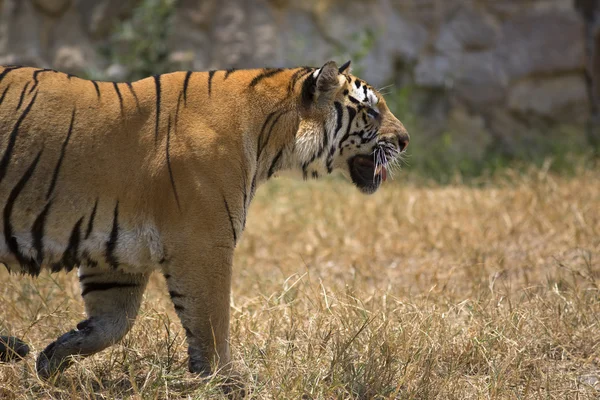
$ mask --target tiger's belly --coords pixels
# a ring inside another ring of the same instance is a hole
[[[80,266],[84,266],[115,269],[127,273],[145,273],[159,268],[165,257],[161,239],[159,234],[155,227],[148,225],[131,230],[121,230],[116,233],[93,233],[84,239],[79,235],[72,235],[65,244],[50,237],[37,238],[28,232],[14,233],[8,241],[4,235],[0,233],[0,263],[5,265],[9,271],[38,275],[42,269],[51,269],[54,273],[62,270],[69,271]]]

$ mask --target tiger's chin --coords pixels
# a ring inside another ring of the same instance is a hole
[[[386,180],[387,176],[387,171],[385,167],[381,166],[377,172],[376,167],[372,156],[362,155],[356,155],[348,160],[348,162],[350,177],[352,181],[363,194],[372,194],[376,192],[380,186],[382,182]]]

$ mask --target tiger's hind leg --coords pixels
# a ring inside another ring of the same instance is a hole
[[[129,274],[113,270],[101,269],[97,267],[81,266],[79,272],[79,277],[86,310],[88,318],[77,325],[77,329],[65,333],[47,347],[38,357],[36,367],[39,376],[44,379],[50,378],[68,367],[73,361],[74,356],[84,357],[97,353],[122,339],[132,327],[138,312],[144,291],[150,274]]]

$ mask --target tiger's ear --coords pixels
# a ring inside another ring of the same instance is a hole
[[[340,74],[336,63],[332,61],[329,61],[320,68],[314,71],[305,81],[302,88],[302,99],[303,103],[307,108],[316,103],[322,104],[333,98],[333,97],[341,85]]]
[[[339,73],[342,74],[348,72],[346,73],[351,73],[351,62],[349,59],[347,62],[342,65],[339,69]]]

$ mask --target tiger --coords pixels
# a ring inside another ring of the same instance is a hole
[[[363,194],[374,194],[405,152],[410,137],[405,127],[391,112],[380,92],[351,72],[350,61],[339,66],[332,60],[319,67],[209,70],[205,72],[179,71],[123,83],[88,80],[50,69],[10,66],[0,68],[0,260],[10,272],[38,276],[43,268],[52,272],[77,270],[87,318],[49,344],[36,358],[36,374],[45,381],[57,376],[77,359],[90,356],[120,341],[133,326],[150,275],[156,270],[164,276],[169,294],[186,336],[189,371],[204,376],[232,371],[229,337],[231,284],[234,252],[245,228],[248,209],[258,187],[275,176],[291,174],[308,181],[341,171]],[[14,336],[1,336],[0,361],[22,359],[30,348]]]

